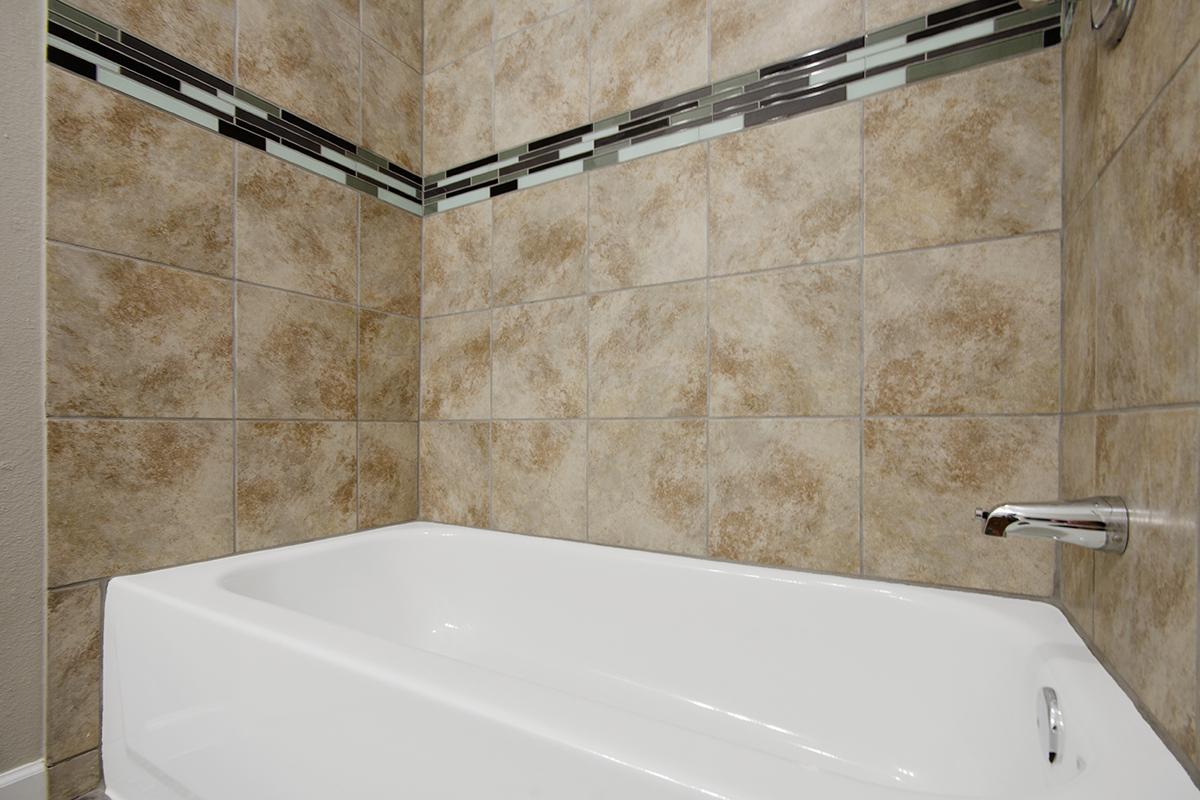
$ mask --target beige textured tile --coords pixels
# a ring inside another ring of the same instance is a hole
[[[423,60],[422,56],[423,40],[422,0],[362,0],[362,27],[364,32],[381,43],[408,65],[419,72],[423,71]]]
[[[583,420],[566,421],[497,421],[492,426],[493,490],[492,525],[501,530],[580,540],[586,539],[587,473],[587,422]]]
[[[1200,262],[1200,156],[1195,145],[1200,138],[1200,55],[1194,55],[1168,86],[1100,180],[1098,215],[1101,221],[1097,245],[1101,260],[1097,312],[1097,393],[1101,408],[1200,401]]]
[[[496,39],[500,39],[535,24],[550,16],[563,12],[575,4],[579,0],[497,0],[494,4],[494,30]]]
[[[590,542],[703,556],[706,547],[705,470],[705,422],[701,420],[593,420],[589,425],[588,532]]]
[[[586,415],[588,307],[585,299],[581,297],[541,302],[495,310],[492,322],[493,374],[493,415],[498,418],[554,417],[581,417]]]
[[[782,270],[713,280],[710,285],[709,314],[712,415],[727,416],[858,414],[860,399],[860,271],[858,261]]]
[[[591,61],[591,114],[593,119],[600,119],[698,87],[707,82],[707,7],[705,0],[592,0],[591,7],[590,57]]]
[[[1059,326],[1060,239],[1057,232],[1034,236],[881,256],[865,260],[865,405],[869,414],[980,413],[1036,413],[1057,411],[1059,394]]]
[[[363,80],[362,93],[362,145],[415,173],[421,173],[422,80],[419,72],[368,39],[364,39],[362,57]]]
[[[420,426],[420,455],[419,460],[420,518],[429,521],[484,527],[489,524],[490,444],[490,424],[486,422],[433,422],[421,421]]]
[[[709,555],[735,561],[845,573],[859,572],[859,477],[860,423],[857,419],[828,420],[768,419],[760,420],[715,420],[711,423],[709,451]]]
[[[1098,493],[1095,480],[1096,416],[1069,415],[1063,417],[1061,433],[1060,498],[1066,500],[1094,496]],[[1066,609],[1075,622],[1090,636],[1094,635],[1093,620],[1093,603],[1095,554],[1086,548],[1062,545],[1059,550],[1061,600]]]
[[[422,328],[421,419],[485,419],[491,417],[490,383],[490,313],[486,311],[425,320]]]
[[[589,318],[590,414],[600,417],[651,416],[701,416],[707,412],[707,352],[705,325],[705,289],[703,281],[630,290],[591,296]]]
[[[233,181],[233,144],[204,130],[106,88],[50,67],[47,73],[47,237],[224,276],[232,275],[233,204],[230,191]]]
[[[335,13],[328,5],[308,0],[240,0],[238,7],[238,80],[242,87],[347,139],[359,141],[360,35],[356,25]]]
[[[47,596],[46,743],[46,760],[54,763],[99,746],[101,693],[101,634],[102,594],[100,584],[94,582],[64,589],[50,591]]]
[[[864,12],[862,3],[839,0],[806,0],[802,3],[791,0],[711,0],[711,27],[712,75],[714,80],[753,70],[765,65],[849,39],[864,32]]]
[[[422,297],[423,312],[425,316],[485,308],[489,305],[492,256],[492,214],[491,201],[485,201],[428,217],[423,220],[424,251]]]
[[[357,24],[359,13],[359,0],[317,0],[334,12]]]
[[[1060,52],[1049,50],[892,91],[865,100],[866,252],[875,253],[1026,233],[1060,227]]]
[[[418,386],[420,366],[420,326],[418,320],[362,310],[359,315],[358,374],[359,418],[365,420],[398,421],[417,419],[418,405]]]
[[[493,111],[494,89],[493,60],[490,48],[477,52],[451,65],[425,76],[423,109],[424,173],[433,173],[477,158],[493,151]]]
[[[1106,161],[1101,149],[1097,116],[1100,104],[1100,91],[1097,61],[1099,55],[1096,37],[1083,16],[1084,24],[1073,25],[1070,34],[1062,46],[1063,60],[1063,187],[1064,224],[1068,222],[1076,212],[1086,193],[1090,190]]]
[[[48,800],[74,800],[98,786],[101,781],[100,749],[95,749],[50,767],[48,771]]]
[[[418,477],[418,424],[414,422],[382,423],[375,422],[361,422],[359,428],[359,528],[367,528],[410,521],[418,517],[417,481]]]
[[[491,44],[492,34],[493,4],[484,0],[424,0],[425,48],[425,71],[429,73]]]
[[[589,224],[591,233],[589,252],[590,288],[595,291],[702,277],[707,273],[707,158],[703,145],[695,145],[593,172],[590,176]]]
[[[495,148],[504,149],[582,125],[589,120],[588,14],[586,5],[580,5],[573,11],[555,16],[499,41],[495,48]]]
[[[349,189],[249,147],[241,146],[238,150],[236,241],[238,278],[249,281],[352,303],[356,296],[357,244],[357,194]]]
[[[232,422],[176,421],[59,420],[47,422],[47,504],[48,582],[50,587],[195,561],[230,553],[233,547],[232,492],[233,470]]]
[[[237,428],[237,549],[243,551],[293,543],[351,531],[356,528],[356,428],[354,422],[239,422]]]
[[[953,0],[866,0],[866,6],[867,26],[868,30],[875,30],[911,19],[954,4]]]
[[[1099,493],[1122,495],[1129,506],[1131,523],[1128,548],[1122,555],[1095,554],[1095,643],[1171,737],[1184,749],[1193,747],[1196,734],[1197,649],[1196,582],[1200,479],[1200,412],[1192,409],[1176,411],[1154,411],[1097,418],[1096,475]]]
[[[1102,254],[1097,248],[1102,221],[1099,215],[1099,192],[1091,192],[1075,215],[1067,222],[1063,235],[1063,303],[1062,354],[1064,410],[1069,412],[1094,409],[1096,401],[1096,372],[1098,276]]]
[[[232,413],[232,287],[231,282],[99,253],[51,244],[47,245],[46,409],[52,415],[229,417]]]
[[[177,57],[227,79],[233,79],[235,25],[235,0],[208,0],[198,3],[193,0],[75,0],[74,6],[123,29]]]
[[[237,412],[239,417],[258,418],[319,418],[353,419],[356,407],[356,312],[350,307],[279,291],[244,285],[237,288],[238,335],[237,340]]]
[[[364,195],[360,200],[360,301],[362,306],[419,317],[421,284],[421,240],[422,218]]]
[[[864,546],[864,573],[869,575],[955,586],[1046,596],[1053,590],[1054,545],[1027,539],[985,537],[973,515],[973,509],[1011,501],[1051,499],[1057,482],[1058,422],[1056,417],[977,417],[965,418],[869,419],[865,421],[863,494]],[[922,508],[920,515],[897,513],[897,509]]]
[[[493,201],[492,289],[495,304],[509,304],[583,293],[585,289],[586,250],[588,237],[588,176],[578,176],[501,196]]]
[[[709,224],[713,274],[723,274],[852,257],[860,254],[861,202],[861,107],[856,103],[723,137],[710,141],[710,179]]]

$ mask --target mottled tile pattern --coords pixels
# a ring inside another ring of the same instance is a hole
[[[421,345],[421,418],[426,419],[485,419],[491,416],[490,341],[490,324],[488,311],[429,319],[423,323]]]
[[[96,749],[51,766],[48,771],[48,789],[47,800],[74,800],[99,785],[101,780],[100,749]]]
[[[232,412],[232,285],[227,281],[87,250],[49,244],[46,253],[46,409],[55,415],[228,417]]]
[[[566,10],[579,1],[577,0],[497,0],[494,4],[494,33],[496,38],[500,39],[539,22],[547,17],[554,15]]]
[[[354,530],[357,522],[356,470],[356,431],[354,422],[239,422],[237,432],[237,550],[244,551],[293,543]]]
[[[859,571],[859,455],[860,423],[858,419],[820,420],[766,419],[762,420],[715,420],[710,423],[709,464],[709,501],[710,527],[708,553],[714,557],[745,562],[846,573]]]
[[[416,422],[383,423],[379,422],[361,422],[359,426],[359,528],[368,528],[404,522],[416,519],[418,514],[418,426]]]
[[[490,476],[490,424],[486,422],[423,422],[420,426],[419,484],[420,492],[420,518],[454,524],[484,527],[488,525],[490,512],[489,492]]]
[[[1066,415],[1062,419],[1059,494],[1061,499],[1077,499],[1098,495],[1095,474],[1096,417],[1089,415]],[[1073,620],[1088,635],[1093,635],[1093,609],[1095,553],[1084,548],[1063,545],[1059,547],[1060,570],[1060,587],[1062,603]]]
[[[152,44],[197,66],[231,80],[233,75],[236,0],[206,0],[202,3],[191,0],[74,0],[73,5]]]
[[[421,241],[422,219],[381,201],[363,197],[360,201],[360,214],[359,269],[360,293],[359,302],[364,306],[416,317],[420,315],[421,279]]]
[[[898,89],[865,100],[865,247],[869,254],[1059,228],[1060,51],[1052,49],[975,70]]]
[[[1101,100],[1097,62],[1100,52],[1096,37],[1087,24],[1073,25],[1069,35],[1063,44],[1063,91],[1062,102],[1063,124],[1063,191],[1064,224],[1069,223],[1087,192],[1091,189],[1105,162],[1104,155],[1101,151],[1097,120]]]
[[[509,304],[582,293],[585,288],[588,233],[588,177],[578,176],[498,197],[493,201],[492,288],[495,304]]]
[[[46,760],[52,764],[99,746],[101,695],[101,637],[102,591],[98,581],[65,589],[53,590],[47,594],[46,743]]]
[[[436,172],[493,152],[493,110],[494,78],[491,50],[485,49],[425,76],[423,110],[424,168],[426,173]]]
[[[586,538],[587,421],[583,420],[564,421],[495,421],[492,426],[493,500],[491,526],[501,530],[581,540]]]
[[[492,321],[493,417],[500,418],[581,417],[586,416],[588,308],[585,298],[570,298],[499,309],[494,312]]]
[[[702,277],[707,273],[707,161],[704,146],[696,145],[596,171],[590,175],[589,227],[590,231],[589,264],[591,290],[596,291]]]
[[[224,276],[232,275],[233,205],[229,194],[233,181],[233,144],[184,121],[55,68],[47,68],[47,237]]]
[[[1044,596],[1053,590],[1054,546],[1036,540],[984,537],[973,515],[973,508],[1014,500],[1037,500],[1053,494],[1057,481],[1058,419],[1047,417],[1010,417],[867,419],[864,424],[863,527],[865,575]],[[903,509],[920,508],[922,513],[914,516]]]
[[[50,587],[210,558],[232,552],[233,526],[230,492],[233,478],[231,422],[208,421],[51,420],[47,424],[47,504],[48,582]]]
[[[419,355],[420,336],[418,320],[363,310],[359,313],[358,370],[358,414],[360,419],[388,421],[416,420],[418,407]]]
[[[422,79],[419,72],[368,39],[364,39],[362,47],[362,145],[374,152],[415,173],[422,173],[421,152],[421,124]]]
[[[868,30],[875,30],[914,18],[948,6],[957,5],[953,0],[866,0],[866,21]]]
[[[1100,260],[1105,256],[1098,249],[1100,217],[1099,192],[1090,192],[1075,215],[1067,221],[1063,235],[1062,296],[1063,300],[1062,355],[1064,411],[1071,412],[1096,408],[1097,285]]]
[[[422,297],[423,314],[427,316],[485,308],[489,305],[492,257],[492,202],[482,202],[423,219],[424,251]]]
[[[430,73],[469,54],[486,47],[491,43],[493,3],[482,0],[424,0],[424,10],[425,72]]]
[[[588,538],[593,542],[703,556],[706,548],[705,491],[705,451],[706,423],[702,420],[592,420],[589,431]]]
[[[716,80],[757,69],[764,65],[849,39],[864,32],[863,8],[861,3],[836,0],[712,0],[710,12],[712,65],[712,78]]]
[[[356,318],[355,308],[284,292],[242,284],[237,289],[238,333],[237,338],[238,417],[354,419],[356,404],[356,366],[355,362]]]
[[[712,280],[710,287],[709,314],[712,414],[722,416],[799,415],[857,415],[860,396],[860,271],[858,261],[788,269]]]
[[[358,198],[356,193],[331,181],[249,147],[239,145],[237,159],[237,266],[239,279],[352,303],[356,296]]]
[[[411,67],[419,72],[423,71],[423,28],[421,0],[362,0],[362,28],[364,33],[378,41]]]
[[[861,106],[850,104],[710,141],[709,222],[713,274],[726,274],[857,256],[860,252],[861,203]]]

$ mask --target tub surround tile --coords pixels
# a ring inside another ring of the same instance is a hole
[[[1071,412],[1096,408],[1097,299],[1098,295],[1099,262],[1106,256],[1099,250],[1100,218],[1099,192],[1094,191],[1089,193],[1074,216],[1067,221],[1063,234],[1062,308],[1063,320],[1063,351],[1062,358],[1064,411]]]
[[[864,11],[861,3],[848,3],[843,0],[809,0],[799,3],[788,0],[713,0],[710,11],[711,21],[712,79],[717,80],[756,69],[765,64],[782,60],[864,34]]]
[[[424,167],[426,172],[442,170],[487,154],[494,148],[492,135],[494,82],[491,51],[481,50],[458,62],[425,76],[423,105]]]
[[[358,528],[368,528],[411,521],[418,518],[418,426],[416,422],[364,422],[359,422],[359,501]]]
[[[242,284],[237,287],[238,336],[237,341],[237,414],[244,418],[292,418],[353,419],[356,411],[356,312],[354,308],[289,293]]]
[[[421,116],[422,80],[419,72],[369,39],[364,38],[362,44],[362,143],[366,148],[415,173],[421,173]]]
[[[417,419],[420,360],[420,325],[418,320],[363,310],[359,312],[358,369],[358,417],[363,420],[398,421]]]
[[[101,781],[100,749],[94,749],[52,766],[47,770],[48,788],[47,800],[75,800],[98,786]]]
[[[712,420],[709,430],[709,556],[736,561],[852,574],[859,572],[859,475],[860,421],[856,419],[768,419],[760,420]]]
[[[588,223],[588,178],[581,176],[502,196],[493,201],[492,288],[495,304],[510,304],[584,293],[587,262]],[[439,215],[430,219],[427,225],[438,219]]]
[[[1097,121],[1101,99],[1097,61],[1100,55],[1097,39],[1087,24],[1074,25],[1063,45],[1063,188],[1064,225],[1068,226],[1084,197],[1092,187],[1107,159],[1101,151],[1101,144]]]
[[[230,495],[233,478],[232,422],[209,421],[52,420],[47,423],[47,488],[48,582],[51,587],[201,560],[233,552],[233,525]]]
[[[47,658],[46,761],[55,763],[99,746],[101,693],[101,639],[102,593],[100,583],[93,582],[69,588],[50,591],[47,596]]]
[[[492,427],[492,527],[507,531],[581,540],[587,539],[587,420],[564,421],[495,421]]]
[[[588,534],[590,542],[694,555],[706,554],[705,472],[706,423],[702,420],[593,420],[589,423]]]
[[[1096,417],[1091,415],[1066,415],[1062,419],[1059,497],[1063,499],[1082,498],[1099,495],[1095,478]],[[1094,636],[1093,613],[1095,553],[1082,547],[1061,546],[1059,550],[1061,599],[1069,615],[1088,636]]]
[[[117,26],[174,55],[229,80],[234,78],[235,0],[206,0],[200,3],[189,0],[71,0],[72,5],[105,21]]]
[[[493,3],[476,0],[424,0],[424,10],[425,72],[430,73],[492,44]]]
[[[46,409],[50,415],[229,417],[232,409],[232,289],[231,282],[87,250],[51,244],[46,249],[47,266]]]
[[[588,306],[585,298],[571,298],[498,309],[492,315],[492,370],[493,416],[499,418],[586,417],[588,375],[587,367]]]
[[[423,24],[421,0],[362,0],[362,31],[382,44],[395,55],[419,73],[423,71]]]
[[[566,10],[579,1],[577,0],[497,0],[494,4],[494,36],[498,40]]]
[[[360,199],[359,244],[359,258],[360,302],[362,306],[415,317],[420,315],[421,279],[421,218],[375,199],[364,197]]]
[[[953,0],[866,0],[866,21],[868,30],[877,30],[895,24],[903,22],[954,4]]]
[[[419,482],[420,498],[420,518],[475,527],[487,527],[490,516],[489,486],[490,482],[490,422],[426,422],[420,424]]]
[[[478,312],[425,320],[422,327],[421,350],[422,365],[421,372],[421,419],[488,419],[491,415],[490,328],[490,312]]]
[[[423,222],[424,249],[422,298],[423,312],[426,316],[486,308],[489,304],[493,253],[492,210],[490,201],[468,206],[431,217]]]
[[[237,156],[237,266],[239,279],[345,302],[354,302],[357,292],[357,194],[328,180],[249,147],[239,145]]]

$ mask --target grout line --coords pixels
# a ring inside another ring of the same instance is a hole
[[[238,290],[237,286],[238,264],[238,172],[239,152],[236,142],[232,147],[232,259],[232,276],[230,284],[232,327],[231,363],[232,375],[231,385],[232,405],[231,411],[232,427],[232,494],[233,553],[239,551],[239,526],[237,502],[238,498],[238,438],[239,428],[236,420],[238,408],[238,370],[237,353],[239,341],[239,323],[237,311]]]
[[[705,555],[713,553],[712,531],[711,464],[712,459],[711,432],[713,412],[712,371],[712,329],[711,320],[712,298],[712,279],[711,190],[711,142],[705,141],[703,150],[705,161],[705,217],[704,221],[705,261],[705,334],[706,356],[706,406],[704,479]]]
[[[358,197],[356,204],[355,225],[356,259],[355,282],[356,307],[355,320],[355,433],[355,529],[361,528],[362,514],[361,510],[362,490],[361,474],[362,470],[361,441],[362,399],[361,395],[362,357],[362,342],[361,277],[362,273],[361,262],[362,248],[361,244],[362,232],[362,198]]]
[[[591,461],[592,457],[590,433],[591,429],[591,309],[590,304],[585,298],[584,302],[585,342],[585,390],[584,405],[585,427],[584,502],[584,522],[583,541],[592,541],[590,500],[591,492]],[[585,230],[584,275],[583,285],[587,290],[591,284],[592,221],[591,206],[592,198],[591,177],[589,173],[585,179],[586,200],[585,205],[586,222]]]
[[[859,291],[859,417],[858,425],[859,441],[859,505],[858,509],[859,523],[859,575],[865,574],[865,450],[866,416],[865,397],[866,367],[865,358],[866,324],[866,305],[865,290],[866,268],[865,252],[866,248],[866,190],[865,129],[866,103],[860,103],[860,192]],[[864,0],[864,21],[866,12]]]

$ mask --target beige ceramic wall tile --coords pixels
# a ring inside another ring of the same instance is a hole
[[[597,417],[654,416],[703,416],[707,406],[707,352],[705,325],[705,287],[702,281],[594,295],[589,298],[590,414]]]
[[[1059,326],[1060,239],[1057,233],[868,258],[865,262],[865,405],[868,414],[1033,413],[1057,411],[1059,392]]]
[[[358,378],[359,418],[365,420],[400,421],[417,419],[418,401],[420,326],[418,320],[362,310],[359,315],[359,340],[358,344],[359,374]]]
[[[1200,55],[1193,55],[1160,97],[1100,180],[1098,250],[1100,264],[1097,333],[1097,394],[1101,408],[1200,401],[1200,250],[1200,161],[1195,144],[1200,138]]]
[[[589,175],[590,271],[590,289],[595,291],[702,277],[707,273],[707,161],[704,146],[695,145],[593,172]]]
[[[361,422],[359,428],[359,528],[367,528],[410,521],[418,517],[418,424],[414,422],[385,423]]]
[[[237,337],[237,414],[244,418],[296,418],[353,419],[356,412],[356,313],[354,308],[289,293],[242,284],[237,289],[238,332]]]
[[[47,237],[224,276],[232,275],[233,204],[231,194],[233,178],[233,144],[202,129],[101,86],[53,68],[47,68]]]
[[[803,415],[858,415],[860,400],[860,271],[858,261],[774,271],[758,275],[736,276],[711,281],[709,318],[711,373],[711,414],[718,416]]]
[[[102,594],[100,584],[94,582],[65,589],[50,591],[47,596],[46,758],[51,764],[99,746],[101,691],[101,624]]]
[[[227,417],[232,415],[232,287],[231,282],[90,251],[49,244],[46,251],[47,264],[46,407],[50,415],[157,416]]]
[[[486,419],[491,416],[490,331],[490,312],[479,312],[425,320],[422,327],[421,352],[422,363],[421,378],[421,418],[426,419]]]
[[[1068,415],[1063,417],[1061,430],[1060,497],[1065,500],[1094,496],[1098,493],[1095,480],[1096,417],[1089,415]],[[1063,605],[1074,621],[1089,635],[1093,635],[1094,552],[1083,547],[1060,546],[1060,588]]]
[[[237,201],[237,275],[239,279],[353,303],[356,297],[357,243],[357,192],[249,147],[242,146],[238,148]]]
[[[363,80],[362,89],[362,144],[374,152],[418,174],[422,172],[421,157],[421,124],[422,79],[419,72],[368,39],[364,39],[362,57]]]
[[[332,11],[357,24],[359,12],[359,0],[318,0]]]
[[[244,551],[308,540],[354,530],[357,522],[356,473],[356,428],[354,422],[239,422],[237,428],[237,550]]]
[[[1096,356],[1097,284],[1100,261],[1104,256],[1097,248],[1102,221],[1097,214],[1099,207],[1099,192],[1092,191],[1086,198],[1077,213],[1067,223],[1063,235],[1063,329],[1063,350],[1062,354],[1064,411],[1069,412],[1095,408],[1096,392]]]
[[[589,120],[588,65],[588,8],[585,3],[570,12],[552,17],[498,42],[495,48],[495,147],[502,150],[584,124]]]
[[[47,422],[47,504],[48,584],[52,587],[92,579],[196,561],[230,553],[233,548],[232,502],[233,458],[232,423],[209,421],[144,421],[82,420]]]
[[[238,80],[242,87],[347,139],[359,141],[360,72],[360,35],[356,25],[335,13],[328,5],[310,0],[240,0],[238,8]]]
[[[858,419],[827,420],[771,419],[767,420],[715,420],[711,422],[709,450],[709,555],[744,562],[846,573],[859,572],[859,475],[860,423]]]
[[[362,305],[411,316],[420,316],[422,218],[364,195],[360,200],[360,301]]]
[[[575,4],[578,0],[497,0],[494,4],[494,31],[496,39],[500,39],[539,22],[547,17],[563,12]]]
[[[860,252],[861,204],[861,107],[855,103],[712,140],[710,144],[710,175],[709,226],[713,274],[749,271],[857,256]]]
[[[492,289],[495,304],[508,304],[583,293],[585,289],[585,274],[588,233],[588,176],[578,176],[501,196],[493,201]]]
[[[1191,752],[1196,734],[1196,569],[1200,487],[1200,414],[1194,409],[1175,411],[1152,411],[1097,418],[1096,475],[1098,492],[1123,496],[1130,508],[1130,536],[1125,554],[1095,554],[1095,642],[1174,741]]]
[[[706,547],[705,472],[705,420],[592,420],[589,435],[588,534],[591,542],[703,556]]]
[[[1099,56],[1096,36],[1092,33],[1088,24],[1072,25],[1068,39],[1062,44],[1063,60],[1063,187],[1064,224],[1070,220],[1091,188],[1104,165],[1106,159],[1101,151],[1097,117],[1100,104],[1100,91],[1097,60]]]
[[[701,86],[707,82],[707,9],[705,0],[593,0],[591,7],[590,57],[591,61],[591,114],[593,119],[600,119]]]
[[[419,72],[423,71],[422,45],[423,41],[422,0],[362,0],[362,26],[364,33],[378,41],[411,67]]]
[[[880,94],[865,101],[866,252],[875,253],[1055,229],[1060,223],[1060,51],[1048,48],[1035,54]]]
[[[493,151],[493,108],[494,82],[492,53],[490,49],[484,49],[426,76],[424,81],[423,122],[424,156],[423,169],[428,174],[470,161]]]
[[[425,48],[425,72],[429,73],[490,45],[492,40],[493,3],[486,0],[424,0]]]
[[[492,257],[492,215],[491,200],[466,206],[423,219],[424,252],[422,296],[423,312],[425,316],[485,308],[489,305]]]
[[[1034,417],[867,419],[864,430],[863,518],[864,522],[864,571],[866,575],[1044,596],[1053,590],[1054,546],[1033,540],[985,538],[973,516],[974,509],[1016,499],[1042,497],[1057,484],[1058,422],[1056,416]],[[923,509],[918,516],[896,511],[913,508]]]
[[[947,6],[956,4],[951,0],[866,0],[867,29],[872,31],[924,15]]]
[[[101,766],[99,748],[50,767],[48,771],[48,789],[47,800],[74,800],[98,786],[101,781]]]
[[[582,420],[567,421],[496,421],[492,428],[493,488],[492,526],[501,530],[581,540],[586,538],[587,421]]]
[[[844,0],[806,0],[802,3],[791,0],[711,0],[711,22],[712,78],[716,80],[756,69],[767,64],[792,57],[860,35],[864,30],[863,4]]]
[[[493,415],[498,418],[579,417],[586,416],[588,307],[586,299],[581,297],[535,303],[495,310],[492,322],[493,374]]]
[[[490,422],[424,422],[420,423],[420,453],[419,460],[420,518],[429,521],[484,527],[489,524],[490,448]]]
[[[73,5],[135,35],[175,56],[229,80],[233,79],[235,26],[235,0],[210,0],[200,3],[189,0],[76,0]]]

